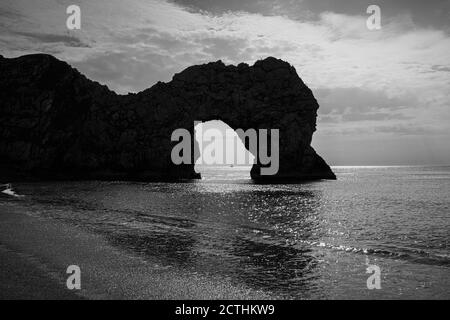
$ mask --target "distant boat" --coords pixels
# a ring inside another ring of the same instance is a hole
[[[22,196],[15,193],[13,189],[11,184],[3,184],[5,185],[0,185],[0,189],[2,193],[7,195],[10,196],[18,197],[22,197]]]

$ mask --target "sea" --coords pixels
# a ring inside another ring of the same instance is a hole
[[[450,166],[344,166],[332,168],[338,177],[336,181],[327,180],[290,184],[256,184],[249,179],[249,167],[201,167],[202,180],[182,183],[155,183],[112,181],[48,182],[18,183],[13,185],[14,190],[23,197],[0,196],[0,204],[7,205],[44,219],[55,220],[104,236],[111,245],[119,249],[183,272],[225,279],[231,283],[264,292],[277,299],[450,299]]]

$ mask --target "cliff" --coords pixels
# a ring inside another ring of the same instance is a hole
[[[90,80],[66,63],[49,55],[36,54],[9,59],[0,56],[0,176],[9,179],[47,178],[52,179],[111,179],[172,180],[198,178],[193,165],[173,165],[170,156],[172,147],[171,134],[176,128],[185,128],[194,133],[193,121],[222,120],[233,128],[280,129],[280,169],[276,176],[260,176],[260,164],[254,164],[251,173],[253,179],[264,181],[319,179],[336,179],[331,169],[310,145],[313,133],[316,129],[316,118],[318,105],[311,91],[298,76],[294,68],[287,63],[271,57],[257,62],[253,65],[226,66],[221,61],[190,67],[175,75],[170,83],[159,83],[137,94],[118,95],[96,82]]]

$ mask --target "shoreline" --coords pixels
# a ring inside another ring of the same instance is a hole
[[[192,273],[187,271],[161,265],[156,262],[151,262],[114,247],[102,236],[87,232],[79,227],[65,224],[61,222],[28,215],[11,206],[0,204],[0,264],[1,268],[0,287],[0,299],[169,299],[273,299],[268,294],[232,284],[225,280]],[[69,276],[66,272],[68,265],[78,265],[81,270],[81,290],[68,290],[65,282]]]

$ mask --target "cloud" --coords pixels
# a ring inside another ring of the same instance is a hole
[[[208,38],[201,39],[200,43],[201,43],[203,48],[203,52],[210,56],[216,57],[219,56],[223,58],[228,61],[236,61],[242,57],[243,52],[243,48],[248,48],[248,40],[244,38],[234,38],[230,37],[224,38],[217,38],[212,37]]]
[[[411,116],[407,116],[403,114],[399,113],[377,112],[371,112],[367,113],[349,113],[342,115],[342,120],[345,121],[384,121],[396,119],[397,120],[402,120],[413,119],[413,117]]]
[[[149,52],[144,51],[134,52],[132,57],[128,53],[120,52],[115,52],[105,55],[99,54],[74,64],[78,69],[83,71],[86,75],[103,83],[114,83],[113,89],[121,93],[136,92],[141,91],[149,87],[158,81],[170,81],[171,75],[177,71],[179,66],[170,56]]]
[[[13,32],[17,35],[23,36],[33,40],[38,41],[42,43],[61,43],[69,47],[84,47],[86,48],[90,46],[74,36],[66,35],[54,34],[50,34],[35,32]]]
[[[221,0],[211,0],[207,1],[201,0],[172,0],[171,2],[179,4],[191,11],[196,12],[208,12],[214,15],[221,15],[228,12],[237,12],[256,13],[268,16],[280,15],[288,17],[292,19],[309,18],[313,17],[313,13],[304,6],[304,0],[259,0],[255,1],[229,0],[225,1]]]
[[[433,65],[432,67],[431,65],[431,70],[439,72],[450,72],[450,66],[437,65]]]
[[[375,132],[385,133],[399,135],[427,135],[444,134],[448,134],[449,131],[421,125],[413,124],[406,124],[408,125],[385,126],[376,126],[374,129]]]
[[[23,16],[18,13],[7,9],[1,8],[0,9],[0,17],[5,18],[20,18]]]
[[[414,95],[408,94],[400,96],[390,96],[382,90],[373,90],[357,87],[351,87],[347,88],[314,88],[314,94],[320,105],[320,114],[335,114],[356,113],[360,114],[382,109],[387,110],[397,110],[419,106],[417,99]]]
[[[358,86],[375,91],[379,90],[391,94],[402,94],[406,91],[430,87],[443,82],[445,75],[437,73],[432,77],[425,74],[420,74],[420,70],[427,70],[436,65],[449,65],[448,49],[450,45],[450,38],[441,30],[415,28],[410,16],[404,14],[383,22],[382,30],[373,32],[367,29],[365,11],[356,16],[323,11],[313,19],[291,19],[287,16],[258,14],[256,7],[253,13],[228,11],[215,16],[206,12],[192,12],[175,4],[162,1],[129,0],[126,4],[122,1],[80,1],[82,12],[82,30],[74,35],[78,40],[63,38],[67,31],[65,27],[65,7],[56,1],[39,1],[39,10],[32,10],[37,4],[19,0],[14,2],[6,0],[9,12],[18,11],[27,17],[20,26],[26,30],[18,30],[31,36],[35,32],[35,40],[46,34],[60,35],[60,40],[68,44],[89,44],[93,49],[75,53],[68,48],[60,57],[75,61],[104,52],[105,55],[120,51],[132,57],[142,50],[158,54],[166,54],[180,58],[194,52],[198,63],[221,59],[229,63],[252,62],[270,55],[285,59],[294,65],[305,82],[313,88],[348,88]],[[282,7],[292,8],[288,1]],[[231,8],[238,8],[240,3],[236,2]],[[125,40],[134,45],[125,46]],[[416,64],[414,69],[410,68],[412,63]],[[17,21],[10,26],[17,27]],[[45,8],[49,13],[44,16]],[[181,61],[178,65],[187,65]]]

